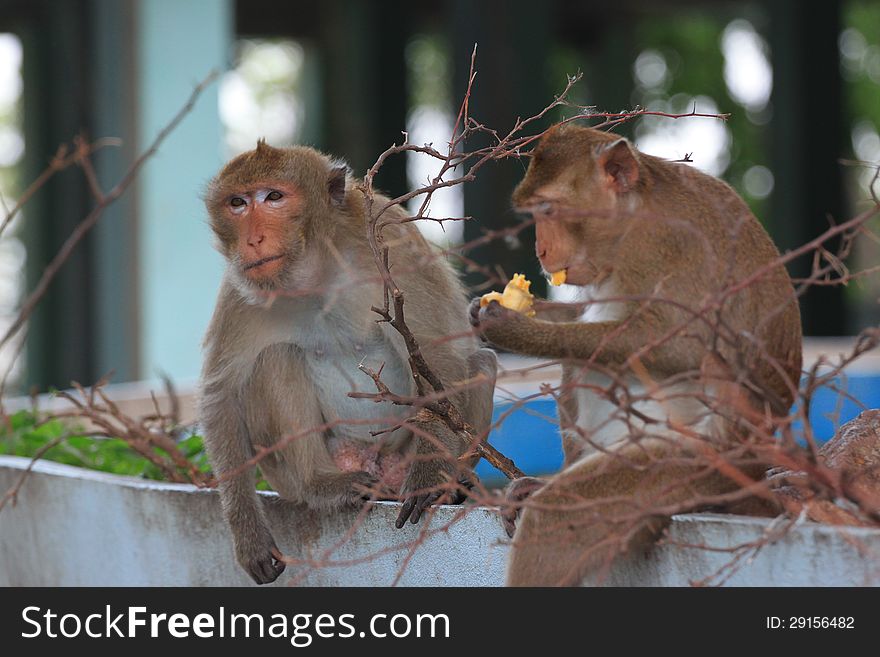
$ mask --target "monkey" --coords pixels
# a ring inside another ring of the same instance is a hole
[[[358,368],[359,364],[378,373],[390,391],[407,398],[417,394],[403,338],[370,309],[383,303],[383,286],[366,237],[366,197],[345,163],[307,147],[274,148],[261,139],[255,148],[230,160],[206,187],[205,202],[216,244],[226,263],[217,303],[204,339],[199,412],[209,460],[218,479],[220,498],[238,562],[257,584],[273,582],[286,568],[255,490],[254,456],[260,453],[259,470],[281,498],[327,513],[362,504],[377,484],[397,490],[404,503],[395,525],[417,522],[428,505],[443,499],[441,488],[458,475],[456,460],[468,446],[440,422],[421,411],[409,420],[410,409],[348,395],[374,384]],[[450,398],[476,433],[487,431],[491,418],[496,363],[494,351],[481,347],[466,321],[467,296],[453,268],[429,246],[413,223],[399,221],[406,214],[395,205],[380,217],[395,281],[404,294],[408,324],[426,360],[450,391]],[[376,208],[389,201],[378,193],[373,197]]]
[[[694,168],[641,153],[624,137],[591,128],[565,124],[548,129],[533,151],[525,176],[513,192],[513,208],[536,221],[536,254],[546,275],[564,271],[568,283],[578,287],[581,302],[555,310],[557,317],[526,317],[492,302],[482,309],[476,299],[469,308],[470,321],[491,345],[520,354],[559,360],[564,364],[558,404],[564,456],[563,470],[548,481],[526,477],[510,485],[511,502],[524,502],[513,538],[507,574],[508,585],[568,585],[587,580],[596,582],[616,554],[649,547],[672,514],[651,513],[651,508],[681,508],[696,499],[718,499],[761,477],[766,467],[750,448],[751,435],[772,435],[772,425],[787,414],[796,394],[802,363],[802,337],[797,295],[771,238],[735,191],[725,183]],[[512,532],[516,511],[507,513],[507,531]],[[731,468],[712,467],[722,456]]]
[[[804,517],[813,521],[833,525],[877,527],[880,522],[880,410],[864,410],[859,416],[840,426],[834,436],[820,447],[816,454],[816,466],[826,471],[828,480],[836,482],[840,490],[830,492],[826,486],[815,486],[815,480],[804,473],[777,467],[768,472],[767,481],[773,487],[774,499],[791,518]],[[774,516],[780,515],[780,509],[773,508]]]

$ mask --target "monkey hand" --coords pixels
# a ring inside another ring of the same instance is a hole
[[[481,302],[483,298],[477,297],[470,302],[468,309],[468,318],[472,327],[479,328],[480,324],[480,319],[479,317],[481,309],[484,307]]]
[[[267,584],[275,581],[285,569],[286,565],[282,559],[282,555],[268,529],[261,527],[251,535],[235,541],[235,549],[237,560],[242,567],[257,584]]]
[[[347,506],[357,507],[362,506],[365,501],[390,498],[391,494],[384,482],[377,477],[365,471],[359,471],[345,474],[350,480],[350,484],[349,495],[345,501]]]
[[[491,301],[484,306],[480,307],[480,298],[476,298],[471,303],[469,309],[469,320],[472,326],[478,330],[486,341],[498,347],[508,348],[508,343],[515,340],[516,335],[520,333],[530,333],[529,328],[536,320],[520,313],[504,307],[496,301]]]
[[[409,518],[411,524],[417,524],[425,510],[430,506],[436,504],[460,504],[467,496],[465,491],[473,485],[473,481],[466,477],[458,478],[456,487],[450,491],[450,485],[455,479],[452,464],[445,467],[437,460],[428,462],[414,462],[408,474],[401,491],[402,507],[395,524],[396,528],[401,529]]]
[[[518,316],[522,316],[521,314],[504,306],[495,299],[490,300],[486,302],[485,297],[489,295],[485,295],[481,297],[474,298],[471,302],[468,309],[468,316],[470,324],[477,329],[484,330],[488,325],[509,320]]]
[[[546,482],[542,479],[526,476],[515,479],[510,483],[505,491],[504,496],[505,500],[501,508],[501,517],[504,528],[509,537],[513,538],[516,526],[516,522],[523,501],[535,492],[543,487]]]
[[[506,308],[522,313],[528,316],[534,316],[535,312],[533,308],[534,296],[529,292],[530,282],[523,274],[514,274],[501,293],[497,292],[491,292],[482,296],[479,304],[484,307],[493,301],[496,301]]]

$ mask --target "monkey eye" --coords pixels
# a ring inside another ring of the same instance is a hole
[[[282,198],[283,194],[277,191],[272,191],[266,196],[266,200],[272,201],[276,201]]]
[[[230,205],[233,207],[240,207],[245,206],[246,202],[243,198],[239,197],[233,197],[230,201]]]

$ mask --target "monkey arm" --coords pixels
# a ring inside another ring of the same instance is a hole
[[[664,340],[667,323],[641,318],[631,318],[620,321],[594,322],[550,322],[531,318],[508,310],[493,302],[480,311],[478,324],[485,337],[496,346],[521,354],[544,358],[590,360],[611,365],[620,365],[649,345],[652,340],[658,340],[657,346],[646,350],[641,359],[652,372],[667,374],[698,369],[705,349],[696,337],[680,334]]]
[[[413,523],[417,522],[427,507],[440,501],[451,502],[464,501],[460,491],[452,489],[456,481],[469,487],[473,479],[470,469],[475,464],[471,460],[463,470],[459,470],[458,458],[468,446],[460,436],[451,431],[440,418],[436,418],[426,411],[421,411],[412,421],[415,446],[413,459],[403,486],[403,504],[396,523],[397,528],[402,528],[408,519]],[[488,349],[478,349],[467,358],[468,379],[475,380],[479,377],[484,378],[485,384],[453,393],[452,398],[465,419],[479,436],[485,436],[490,428],[493,409],[493,396],[497,367],[496,353]]]
[[[536,300],[534,307],[535,313],[535,318],[541,320],[549,322],[574,322],[582,311],[582,306],[577,304],[553,302],[545,300]]]
[[[235,551],[239,563],[258,584],[273,582],[285,568],[284,562],[276,560],[275,554],[280,554],[269,529],[264,510],[256,490],[256,475],[254,466],[244,467],[245,463],[253,456],[253,450],[236,401],[232,393],[219,386],[205,386],[201,403],[203,422],[203,432],[213,470],[218,479],[218,486],[223,513],[232,531]]]

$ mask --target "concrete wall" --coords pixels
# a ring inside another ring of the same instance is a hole
[[[0,509],[0,585],[194,585],[247,585],[251,582],[236,565],[216,493],[184,485],[158,483],[94,472],[48,462],[38,462],[19,493],[17,504]],[[265,495],[280,548],[292,557],[337,563],[334,567],[290,566],[276,584],[384,586],[394,583],[409,586],[501,586],[508,542],[496,515],[489,509],[470,507],[441,507],[428,527],[408,525],[399,531],[392,528],[398,505],[383,502],[359,520],[357,512],[327,518],[279,503],[275,495]],[[668,544],[616,563],[606,583],[621,586],[683,586],[710,577],[713,584],[780,586],[880,585],[880,530],[841,530],[821,525],[802,525],[757,552],[747,549],[730,551],[684,548],[682,544],[729,548],[746,545],[775,530],[769,521],[739,517],[702,514],[675,517],[670,530]],[[0,495],[19,479],[30,459],[0,456]],[[735,569],[724,569],[739,554]]]

